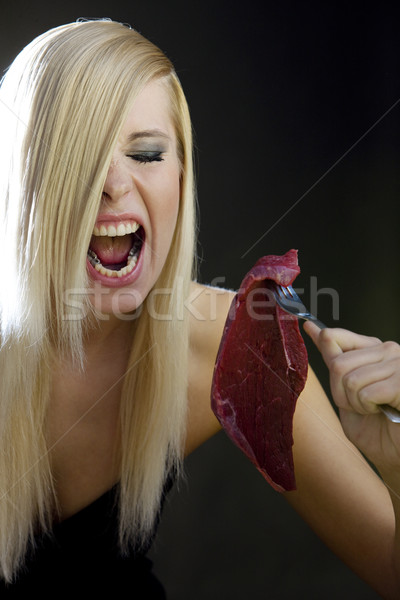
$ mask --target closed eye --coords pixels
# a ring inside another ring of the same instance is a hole
[[[163,151],[144,151],[138,152],[127,155],[132,159],[139,163],[143,163],[160,162],[164,160],[162,157]]]

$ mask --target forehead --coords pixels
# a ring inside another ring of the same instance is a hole
[[[138,131],[143,131],[151,129],[157,129],[165,132],[169,137],[174,137],[175,133],[171,115],[170,100],[166,85],[160,80],[154,80],[146,85],[140,92],[133,103],[128,112],[127,117],[122,129],[122,135],[129,135]]]

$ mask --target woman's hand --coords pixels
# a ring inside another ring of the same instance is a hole
[[[400,471],[400,424],[390,422],[380,410],[378,405],[386,403],[400,410],[400,346],[394,342],[382,342],[376,338],[360,335],[344,329],[327,329],[321,330],[308,321],[304,328],[318,348],[330,372],[330,385],[333,398],[339,409],[343,429],[350,440],[383,472],[387,473],[395,469]]]

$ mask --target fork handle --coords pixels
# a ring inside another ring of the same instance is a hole
[[[398,410],[391,406],[386,404],[381,404],[383,405],[379,405],[380,410],[385,414],[388,419],[394,423],[400,423],[400,413]]]

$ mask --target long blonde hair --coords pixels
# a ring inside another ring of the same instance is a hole
[[[188,328],[187,315],[176,307],[188,293],[193,267],[195,221],[191,126],[187,105],[176,73],[163,52],[131,28],[109,20],[92,20],[60,26],[38,37],[21,52],[4,77],[0,91],[0,128],[2,132],[0,191],[0,244],[6,271],[0,297],[0,570],[5,580],[12,581],[38,531],[49,532],[57,503],[46,436],[46,417],[51,385],[52,356],[65,356],[84,366],[84,339],[86,328],[96,323],[89,297],[83,298],[87,319],[65,319],[65,290],[87,290],[86,256],[112,152],[127,112],[137,94],[151,79],[162,78],[168,88],[181,165],[181,195],[178,221],[167,260],[155,287],[170,290],[153,298],[152,310],[172,318],[153,319],[145,305],[136,321],[128,369],[124,381],[121,403],[120,541],[123,552],[132,541],[141,543],[151,531],[167,474],[179,467],[184,442],[187,387]]]

